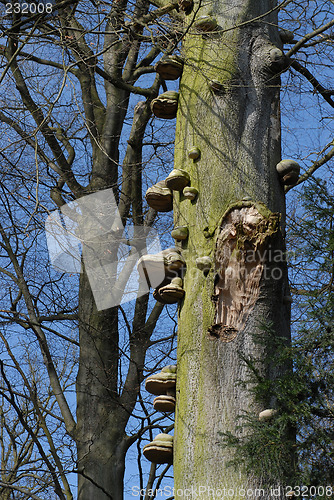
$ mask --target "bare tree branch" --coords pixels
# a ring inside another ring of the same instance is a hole
[[[307,80],[311,83],[315,90],[316,91],[325,99],[328,104],[334,108],[334,102],[332,98],[330,97],[332,93],[333,92],[329,91],[323,87],[320,83],[311,73],[308,69],[301,65],[298,61],[295,60],[291,61],[291,67],[292,67],[300,73],[307,78]]]
[[[82,186],[77,181],[74,176],[70,166],[67,161],[50,127],[46,123],[42,112],[39,106],[36,104],[31,96],[22,74],[19,68],[16,60],[13,56],[14,52],[14,41],[12,40],[5,52],[8,60],[11,61],[10,65],[15,82],[22,99],[46,140],[54,155],[68,186],[75,193],[79,195],[82,191]]]
[[[37,437],[24,418],[20,409],[17,405],[15,401],[14,395],[11,390],[11,386],[8,380],[4,370],[4,365],[2,360],[0,360],[0,368],[1,374],[7,386],[8,390],[10,394],[9,398],[5,393],[3,396],[11,405],[15,411],[22,425],[31,437],[38,449],[44,461],[51,473],[54,481],[57,494],[61,500],[66,500],[66,499],[63,493],[54,468],[43,449],[41,444]]]
[[[304,174],[300,176],[297,182],[294,186],[286,186],[285,191],[286,192],[290,191],[290,189],[291,189],[297,185],[299,185],[304,182],[311,177],[313,173],[319,169],[322,166],[327,163],[330,159],[334,157],[334,146],[330,151],[319,160],[315,161],[312,165]]]
[[[23,488],[16,486],[12,484],[6,483],[0,480],[0,485],[6,488],[13,489],[11,490],[17,491],[24,494],[28,499],[37,500],[43,500],[42,498]]]
[[[17,275],[19,283],[26,305],[31,322],[33,326],[33,329],[39,342],[45,365],[47,369],[51,385],[63,416],[68,433],[72,436],[75,431],[76,424],[64,394],[63,393],[60,383],[52,358],[46,338],[44,333],[38,322],[33,303],[28,286],[24,278],[23,273],[16,256],[12,248],[8,238],[1,224],[0,226],[0,233],[4,241],[7,251]]]
[[[286,53],[286,57],[290,58],[293,55],[311,39],[318,35],[322,33],[334,25],[334,20],[332,20],[327,23],[319,28],[309,33],[302,38]]]

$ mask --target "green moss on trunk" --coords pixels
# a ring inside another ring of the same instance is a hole
[[[260,479],[228,466],[230,451],[224,448],[221,436],[225,432],[234,431],[239,415],[246,411],[255,412],[259,410],[252,397],[238,382],[248,379],[247,369],[239,357],[249,353],[261,355],[260,348],[253,340],[262,323],[272,322],[276,331],[282,336],[289,337],[289,311],[282,300],[287,284],[285,263],[281,262],[282,277],[262,279],[260,295],[237,337],[229,344],[208,338],[208,331],[215,315],[215,306],[212,300],[216,271],[213,266],[206,275],[195,266],[196,257],[215,254],[217,231],[223,218],[234,208],[255,205],[273,236],[272,247],[283,252],[284,244],[278,225],[283,229],[285,212],[284,194],[274,167],[280,159],[279,80],[275,75],[268,86],[269,72],[261,51],[278,39],[273,15],[262,23],[249,23],[230,31],[235,26],[271,9],[271,2],[221,2],[210,4],[206,13],[216,12],[219,27],[216,32],[204,35],[195,34],[190,30],[185,39],[183,49],[185,64],[181,81],[175,147],[175,168],[182,168],[189,172],[192,186],[198,189],[199,195],[195,201],[189,201],[179,194],[175,195],[174,203],[175,225],[186,225],[189,229],[189,238],[183,245],[187,266],[184,282],[186,294],[179,313],[177,404],[176,417],[174,470],[175,490],[201,486],[216,489],[227,487],[231,488],[256,487],[261,483]],[[216,94],[209,86],[211,80],[222,81],[225,91]],[[194,161],[188,158],[187,150],[195,146],[201,150],[200,158]],[[218,498],[207,489],[198,498]],[[254,201],[244,201],[245,196]]]

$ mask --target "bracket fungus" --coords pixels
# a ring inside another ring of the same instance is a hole
[[[152,100],[151,105],[151,109],[154,115],[159,118],[172,119],[176,117],[178,104],[178,100],[179,94],[175,91],[167,91],[156,98]]]
[[[195,160],[199,158],[201,153],[199,148],[197,147],[193,147],[188,150],[188,158]]]
[[[154,463],[160,464],[165,463],[171,464],[173,460],[173,436],[163,433],[156,435],[153,441],[149,443],[143,447],[143,454],[145,458]]]
[[[155,410],[163,412],[171,412],[175,410],[175,399],[176,377],[176,373],[177,369],[176,365],[168,365],[162,369],[160,373],[154,374],[147,378],[145,382],[145,386],[146,390],[152,394],[157,395],[153,402],[153,406]]]
[[[291,159],[286,159],[281,161],[275,166],[281,181],[283,185],[295,185],[298,180],[300,173],[300,165],[295,161]]]
[[[178,5],[180,10],[185,12],[189,12],[190,10],[193,6],[193,0],[178,0]]]
[[[184,297],[185,291],[183,288],[183,283],[182,278],[178,277],[173,278],[169,284],[161,287],[154,290],[153,297],[159,302],[165,304],[173,304],[178,302]]]
[[[177,191],[182,191],[184,187],[186,187],[190,182],[190,178],[189,174],[185,171],[181,169],[173,169],[166,179],[166,184],[169,189]]]
[[[285,29],[280,29],[279,31],[279,35],[283,43],[292,43],[294,39],[294,34],[292,31]]]
[[[176,403],[175,396],[169,395],[159,395],[154,399],[153,404],[154,409],[158,411],[167,413],[174,412],[175,410],[175,405]]]
[[[266,409],[259,413],[259,421],[268,421],[272,419],[274,417],[277,412],[277,410],[273,409]]]
[[[270,59],[272,62],[273,63],[279,63],[282,59],[284,55],[282,51],[277,47],[273,47],[269,52]]]
[[[193,200],[197,197],[198,193],[198,191],[197,189],[193,187],[188,186],[183,189],[183,196],[187,199]]]
[[[175,276],[176,272],[180,270],[185,265],[185,261],[180,252],[180,250],[174,248],[170,248],[156,254],[147,254],[143,256],[138,260],[137,267],[138,272],[141,278],[146,280],[148,286],[153,286],[155,287],[160,285],[164,282],[166,278]]]
[[[165,180],[159,182],[148,189],[146,192],[145,198],[149,206],[153,209],[159,212],[170,212],[173,208],[173,198],[171,190],[166,186]]]
[[[164,262],[166,273],[170,271],[177,271],[181,269],[181,268],[185,266],[185,260],[182,255],[180,250],[176,248],[168,248],[170,249],[163,250],[162,253],[164,258]]]
[[[174,239],[177,241],[182,241],[187,239],[188,237],[189,232],[188,227],[184,226],[177,226],[179,227],[175,227],[171,232],[171,235],[173,239]]]
[[[176,80],[182,75],[183,67],[183,62],[182,58],[176,55],[170,55],[164,57],[155,65],[155,69],[158,74],[165,80]]]
[[[212,261],[211,257],[207,256],[203,256],[196,259],[196,267],[202,271],[205,272],[209,271],[212,266]]]
[[[158,395],[167,394],[167,390],[168,391],[172,389],[175,390],[176,382],[176,371],[177,369],[176,365],[168,365],[162,369],[160,373],[150,375],[145,382],[145,389],[150,393],[154,395]]]
[[[288,305],[293,303],[293,299],[291,295],[287,295],[283,296],[283,304],[284,304]]]
[[[208,15],[204,15],[197,18],[197,19],[194,23],[194,28],[198,31],[203,32],[207,32],[214,31],[217,27],[218,24],[216,19],[213,17]]]
[[[285,55],[281,49],[272,43],[268,42],[261,46],[261,51],[258,56],[262,59],[263,69],[266,72],[277,75],[288,68],[290,63],[288,58]]]

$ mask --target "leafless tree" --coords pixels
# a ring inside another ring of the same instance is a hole
[[[284,253],[285,191],[274,166],[281,160],[280,105],[281,74],[289,99],[291,86],[310,89],[319,103],[323,121],[333,104],[330,80],[333,2],[283,1],[201,2],[133,1],[120,0],[97,2],[64,0],[36,13],[1,2],[1,151],[1,273],[2,277],[1,330],[2,343],[1,372],[3,473],[0,484],[6,497],[100,500],[123,498],[125,459],[128,449],[145,436],[153,437],[152,429],[169,430],[172,421],[152,412],[140,387],[144,376],[175,360],[175,309],[154,302],[146,292],[131,304],[98,309],[84,262],[79,275],[55,271],[49,264],[44,229],[45,218],[92,195],[111,189],[123,227],[160,228],[161,241],[169,247],[170,214],[159,214],[143,201],[146,188],[167,176],[173,155],[175,166],[186,170],[200,195],[193,203],[174,192],[174,224],[189,227],[188,242],[180,244],[187,266],[184,282],[185,297],[178,312],[178,379],[174,469],[176,489],[199,485],[255,486],[261,483],[260,479],[228,468],[226,452],[216,435],[233,429],[237,416],[244,410],[258,411],[251,396],[237,385],[248,376],[239,356],[257,350],[252,337],[264,320],[289,341],[290,308],[283,299],[289,294],[286,266],[280,263],[281,277],[243,282],[235,297],[231,287],[224,290],[225,268],[241,270],[225,237],[233,225],[244,227],[243,239],[262,254],[249,271],[273,269],[263,256],[268,246]],[[154,69],[160,56],[181,53],[184,65],[180,86],[175,146],[172,127],[152,116],[151,105],[161,90],[176,90],[178,84],[164,80]],[[333,157],[334,150],[329,142],[304,151],[305,168],[296,184],[301,184]],[[95,241],[101,265],[118,260],[119,242],[101,238]],[[196,267],[195,258],[209,256],[213,265],[204,274]],[[154,489],[162,481],[153,465],[147,484]],[[200,148],[200,158],[194,161],[187,155],[191,147]],[[70,485],[69,473],[78,474],[78,487]],[[292,31],[278,34],[279,15],[283,26]],[[140,485],[146,486],[139,459]],[[102,250],[111,253],[103,261]],[[247,227],[247,217],[256,221]]]

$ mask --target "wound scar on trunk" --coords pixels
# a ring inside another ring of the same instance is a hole
[[[248,316],[255,304],[260,294],[260,283],[266,259],[265,249],[268,245],[268,240],[278,229],[279,216],[265,208],[265,212],[259,208],[259,204],[253,204],[248,202],[246,206],[239,205],[230,209],[225,215],[218,231],[215,254],[215,268],[216,272],[212,299],[215,305],[215,316],[213,325],[208,330],[210,338],[217,338],[224,342],[232,342],[238,334],[244,327]]]

